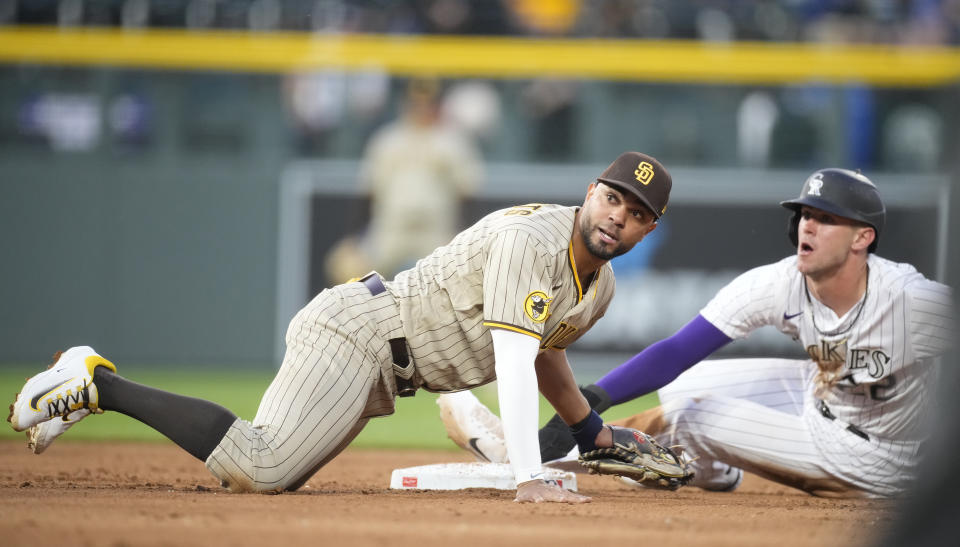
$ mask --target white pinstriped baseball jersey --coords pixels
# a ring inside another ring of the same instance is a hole
[[[795,256],[745,272],[718,293],[701,312],[702,316],[732,339],[742,338],[762,326],[771,325],[802,343],[811,361],[766,360],[706,361],[683,374],[659,392],[673,441],[686,445],[702,458],[699,481],[710,482],[712,461],[721,461],[810,490],[838,493],[862,492],[868,495],[895,495],[913,481],[919,448],[926,435],[925,423],[931,411],[932,386],[937,374],[937,358],[949,348],[952,316],[950,288],[923,277],[915,268],[871,255],[868,260],[868,284],[863,299],[840,318],[808,293]],[[819,408],[821,400],[825,405],[830,418]]]
[[[205,463],[211,472],[234,490],[295,489],[348,445],[371,417],[393,413],[397,391],[389,339],[404,337],[415,369],[413,385],[432,391],[453,391],[467,389],[495,380],[494,357],[490,328],[505,328],[539,338],[542,350],[566,347],[592,326],[604,313],[614,293],[613,268],[605,264],[589,283],[577,277],[571,245],[577,208],[554,205],[530,204],[491,213],[384,286],[387,290],[374,296],[363,282],[348,283],[324,291],[293,317],[286,335],[287,350],[279,372],[265,394],[252,424],[238,418]]]

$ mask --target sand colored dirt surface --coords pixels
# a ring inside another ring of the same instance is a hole
[[[221,489],[202,464],[171,444],[61,443],[38,457],[28,452],[22,442],[0,441],[0,545],[314,545],[452,547],[526,545],[815,546],[819,547],[871,545],[894,515],[893,501],[815,498],[749,475],[735,493],[712,493],[689,487],[673,492],[636,489],[609,477],[578,475],[580,492],[593,497],[593,503],[578,505],[513,503],[513,492],[484,489],[457,491],[400,491],[388,489],[392,469],[452,461],[471,461],[464,453],[438,452],[348,450],[311,479],[304,490],[280,495],[232,494]]]

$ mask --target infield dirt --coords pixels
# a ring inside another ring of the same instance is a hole
[[[610,477],[578,475],[579,491],[593,497],[592,503],[575,505],[513,503],[513,492],[484,489],[457,491],[396,491],[388,488],[391,471],[395,468],[471,459],[457,452],[348,450],[313,477],[301,491],[279,495],[235,494],[223,491],[201,463],[171,444],[61,443],[38,457],[30,453],[22,442],[0,441],[0,545],[321,545],[443,546],[571,545],[766,546],[856,546],[873,544],[893,515],[895,504],[889,500],[820,499],[749,475],[735,493],[712,493],[689,487],[673,492],[637,489]]]

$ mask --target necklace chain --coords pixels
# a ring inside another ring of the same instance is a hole
[[[847,327],[841,330],[839,327],[836,331],[828,332],[822,331],[817,324],[815,318],[816,313],[813,307],[812,301],[807,284],[806,276],[803,277],[805,294],[809,307],[811,320],[816,331],[822,336],[830,337],[840,335],[850,331],[859,318],[864,308],[869,290],[869,265],[866,266],[867,274],[864,293],[859,303],[856,314]]]

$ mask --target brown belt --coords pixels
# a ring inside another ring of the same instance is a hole
[[[405,338],[401,337],[389,340],[392,356],[397,390],[400,397],[407,397],[414,396],[416,391],[412,381],[413,373],[412,365],[409,355]],[[383,293],[386,289],[380,276],[375,272],[371,272],[360,280],[368,289],[373,296]]]

